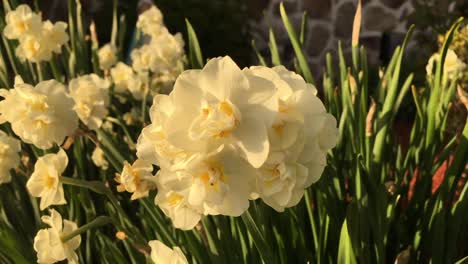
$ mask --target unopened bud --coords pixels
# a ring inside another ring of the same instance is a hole
[[[115,235],[117,239],[121,240],[125,240],[127,237],[126,233],[122,231],[118,231]]]
[[[373,132],[373,123],[374,117],[376,110],[376,104],[373,98],[371,98],[371,105],[366,118],[366,136],[368,137],[372,136]]]

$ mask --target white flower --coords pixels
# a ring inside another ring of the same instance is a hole
[[[149,112],[151,120],[151,124],[144,128],[143,129],[137,143],[137,156],[140,158],[148,161],[159,166],[168,167],[185,159],[190,155],[182,149],[176,147],[167,141],[166,124],[168,118],[173,112],[175,107],[173,104],[172,97],[165,95],[156,95],[153,99],[153,104]]]
[[[201,220],[202,214],[194,208],[189,205],[186,197],[174,191],[165,188],[159,185],[157,195],[155,199],[155,204],[157,204],[160,208],[172,221],[174,227],[184,230],[190,230],[194,228],[199,222]]]
[[[153,169],[152,164],[147,162],[143,160],[137,160],[131,165],[125,161],[124,166],[122,173],[116,179],[119,184],[118,189],[120,192],[125,191],[132,193],[131,200],[139,199],[148,196],[150,190],[155,187],[155,178],[152,174]]]
[[[280,152],[275,152],[270,155],[270,157],[264,165],[260,168],[257,182],[259,190],[258,189],[259,194],[263,201],[277,211],[282,212],[286,208],[297,205],[304,193],[305,183],[308,177],[308,168],[292,160],[288,160],[287,154]]]
[[[161,12],[157,7],[153,5],[152,7],[146,10],[146,11],[139,15],[136,27],[140,30],[145,34],[150,35],[150,36],[157,35],[162,28],[164,28],[163,21],[163,16]]]
[[[8,12],[5,17],[6,25],[4,29],[4,34],[6,38],[11,39],[19,39],[27,35],[40,35],[41,32],[42,22],[41,16],[32,12],[31,8],[27,5],[23,4],[18,6],[16,10]]]
[[[109,69],[118,61],[117,54],[117,48],[113,45],[109,43],[103,46],[98,50],[98,54],[99,62],[100,69],[105,70]]]
[[[153,241],[149,241],[149,245],[151,248],[151,258],[154,263],[157,264],[161,263],[162,264],[188,264],[188,262],[186,258],[179,247],[175,247],[171,249],[158,240],[151,240]]]
[[[270,143],[270,152],[268,160],[259,170],[257,181],[258,194],[264,202],[280,212],[288,207],[295,206],[302,197],[306,188],[319,179],[326,164],[326,152],[336,144],[338,131],[336,127],[336,120],[331,115],[327,114],[322,102],[316,96],[317,90],[311,84],[307,84],[300,75],[288,70],[282,66],[271,68],[258,66],[243,70],[250,74],[272,80],[277,88],[278,102],[279,107],[275,119],[268,132]]]
[[[134,73],[132,68],[124,63],[118,62],[116,66],[111,69],[111,75],[115,85],[115,91],[121,93],[129,90],[136,99],[141,99],[142,95],[142,82],[136,73]]]
[[[154,60],[154,56],[153,52],[148,44],[146,44],[138,48],[133,50],[131,54],[132,64],[133,69],[138,72],[145,71],[149,71]]]
[[[47,39],[40,35],[26,35],[20,39],[20,43],[16,50],[17,56],[22,60],[28,60],[34,62],[48,61],[52,58],[52,54],[51,43]]]
[[[218,215],[239,216],[249,208],[249,196],[254,185],[256,170],[248,163],[239,157],[238,153],[231,147],[221,147],[223,148],[211,154],[205,155],[201,154],[192,156],[188,161],[175,165],[170,168],[161,168],[158,174],[158,190],[169,190],[169,192],[158,192],[155,202],[158,204],[166,215],[172,218],[173,223],[178,222],[191,223],[192,227],[196,224],[195,219],[198,219],[199,214],[208,215]],[[187,217],[193,217],[193,219],[176,219],[180,216]],[[174,210],[179,210],[179,212],[171,212]],[[183,229],[188,229],[191,227],[183,227]],[[181,209],[186,212],[180,212]]]
[[[180,74],[183,69],[184,49],[184,42],[181,34],[179,33],[172,35],[165,28],[159,35],[152,37],[151,41],[149,46],[151,50],[153,55],[153,59],[151,65],[150,64],[151,71],[161,78],[166,78],[173,77],[172,82]]]
[[[53,23],[49,21],[45,21],[43,24],[43,31],[42,36],[44,40],[46,46],[54,52],[60,54],[63,45],[69,41],[69,37],[66,31],[68,25],[63,22],[59,22]]]
[[[157,35],[153,35],[150,42],[137,49],[133,50],[131,55],[132,59],[132,66],[135,71],[139,72],[150,71],[153,75],[151,81],[152,86],[159,90],[169,91],[178,75],[183,71],[184,67],[185,54],[184,51],[184,42],[180,32],[174,35],[170,34],[166,28],[163,28]]]
[[[11,123],[13,131],[26,143],[33,144],[39,148],[43,149],[47,149],[51,147],[55,144],[61,144],[66,136],[72,135],[78,126],[77,117],[73,110],[73,101],[66,93],[63,85],[54,80],[40,82],[36,87],[26,84],[18,77],[15,82],[15,88],[10,90],[0,89],[0,96],[5,98],[0,103],[0,124],[7,121]]]
[[[93,152],[91,157],[94,164],[98,167],[102,168],[103,170],[107,170],[109,165],[108,162],[105,157],[104,153],[101,148],[97,147],[96,147]]]
[[[457,74],[466,68],[466,64],[461,60],[457,57],[457,55],[453,50],[449,49],[448,49],[445,61],[443,70],[444,76],[446,76],[450,79],[454,78],[456,74]],[[430,58],[426,67],[426,72],[428,76],[432,76],[434,74],[433,71],[434,63],[439,61],[440,59],[440,54],[436,53],[430,57]]]
[[[78,257],[75,251],[79,246],[81,242],[81,236],[78,235],[65,242],[62,241],[62,237],[74,231],[78,228],[76,223],[68,220],[62,220],[62,216],[55,210],[51,209],[51,216],[42,216],[41,220],[45,223],[50,226],[50,228],[42,229],[38,232],[34,239],[34,248],[37,253],[38,263],[53,263],[66,260],[71,264],[78,264]]]
[[[40,209],[43,210],[51,205],[59,205],[66,204],[66,199],[65,201],[63,186],[60,179],[68,164],[68,158],[64,150],[61,148],[57,154],[47,154],[39,158],[36,163],[32,174],[27,183],[27,188],[33,197],[41,197],[40,205]]]
[[[1,130],[0,133],[0,184],[7,183],[11,181],[11,177],[10,170],[16,168],[19,164],[20,160],[19,155],[20,150],[21,152],[21,146],[20,141],[14,138],[9,136]]]
[[[103,119],[108,115],[109,93],[108,89],[110,85],[108,81],[99,77],[95,74],[89,74],[71,80],[69,84],[70,94],[73,99],[74,99],[75,103],[74,109],[81,121],[91,129],[97,129],[102,125]]]
[[[178,77],[171,95],[175,108],[172,114],[168,117],[166,131],[170,143],[179,148],[192,152],[210,152],[225,144],[235,146],[243,157],[256,168],[260,167],[266,160],[269,152],[269,145],[267,129],[271,126],[277,110],[278,102],[276,95],[276,89],[273,83],[266,79],[242,72],[234,62],[228,57],[211,59],[202,70],[194,70],[186,71]]]

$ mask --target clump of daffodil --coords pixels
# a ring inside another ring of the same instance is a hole
[[[48,20],[43,22],[41,16],[38,14],[34,13],[28,5],[23,4],[18,6],[15,10],[8,12],[5,17],[6,25],[3,32],[6,38],[11,39],[15,39],[19,41],[19,45],[16,50],[16,54],[20,59],[34,62],[49,61],[54,53],[57,54],[61,54],[62,46],[70,40],[66,31],[67,27],[67,24],[63,22],[59,22],[53,23]]]
[[[161,167],[156,177],[158,191],[155,202],[172,221],[175,227],[186,230],[194,228],[204,215],[218,215],[239,216],[247,210],[251,197],[260,197],[269,205],[279,211],[297,204],[301,199],[306,188],[319,179],[326,164],[326,152],[335,145],[337,138],[336,119],[329,114],[317,96],[315,87],[305,82],[300,76],[281,67],[254,67],[242,70],[228,57],[211,59],[203,69],[183,72],[177,79],[173,91],[168,95],[156,95],[150,112],[151,124],[143,129],[137,144],[137,157]]]

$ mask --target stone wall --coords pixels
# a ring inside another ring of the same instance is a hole
[[[283,0],[284,4],[289,16],[296,28],[297,32],[299,32],[303,11],[307,11],[308,17],[308,28],[304,48],[310,62],[316,74],[319,73],[324,64],[325,56],[328,51],[336,51],[339,40],[343,44],[345,55],[349,54],[350,41],[352,32],[352,26],[357,3],[357,0]],[[367,47],[370,63],[375,65],[380,63],[384,32],[395,34],[400,37],[407,31],[406,17],[414,10],[410,0],[362,0],[363,10],[360,42]],[[290,65],[294,55],[291,47],[279,13],[280,0],[249,0],[249,8],[252,19],[251,25],[252,33],[258,47],[263,53],[268,54],[268,30],[271,26],[274,30],[281,54],[285,64]]]

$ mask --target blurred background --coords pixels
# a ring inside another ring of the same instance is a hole
[[[268,31],[271,27],[275,34],[282,61],[289,68],[293,67],[293,51],[279,14],[279,0],[152,0],[164,13],[166,26],[173,32],[181,32],[186,35],[184,18],[189,18],[197,33],[206,58],[229,54],[242,66],[254,64],[258,61],[251,44],[253,39],[261,54],[268,58]],[[468,16],[468,0],[362,0],[363,8],[363,24],[359,41],[367,47],[370,65],[374,66],[385,65],[396,46],[401,43],[409,25],[415,24],[417,33],[407,55],[411,58],[405,67],[407,71],[424,70],[428,57],[438,49],[438,36],[446,31],[452,22],[460,16]],[[319,76],[323,68],[326,52],[336,52],[338,41],[343,43],[345,57],[349,57],[352,26],[357,0],[283,0],[286,9],[295,27],[299,30],[303,13],[307,11],[307,31],[304,48],[315,75]],[[112,0],[81,0],[86,23],[96,22],[100,43],[106,43],[110,37]],[[125,16],[128,23],[128,39],[132,37],[137,14],[142,11],[151,0],[127,0],[119,2],[119,12]],[[38,2],[44,17],[53,20],[67,20],[67,0],[43,0]],[[32,5],[33,0],[21,0]]]

